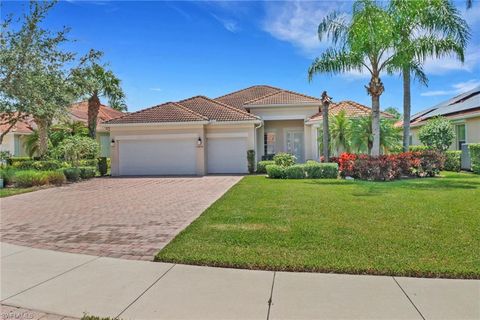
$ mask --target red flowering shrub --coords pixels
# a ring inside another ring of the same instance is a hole
[[[444,160],[442,154],[434,151],[429,150],[420,152],[411,152],[374,157],[367,155],[359,155],[344,153],[338,159],[340,173],[343,178],[348,176],[364,180],[373,180],[390,181],[405,176],[416,176],[418,177],[433,176],[439,172],[443,166]]]

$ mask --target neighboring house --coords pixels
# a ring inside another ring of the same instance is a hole
[[[30,118],[23,121],[19,121],[14,127],[4,138],[3,142],[0,146],[0,151],[8,151],[14,156],[27,156],[24,144],[27,135],[31,135],[36,128],[36,125],[33,119]],[[125,113],[115,110],[107,106],[102,104],[99,109],[97,131],[97,139],[100,145],[100,155],[106,157],[110,157],[110,140],[109,133],[103,126],[99,125],[101,122],[124,116]],[[87,126],[88,118],[88,103],[87,101],[72,104],[66,117],[72,121],[77,121],[82,122]],[[8,125],[0,125],[0,133],[8,127]]]
[[[9,151],[10,155],[18,157],[27,156],[24,144],[26,137],[31,134],[36,127],[32,119],[28,118],[17,122],[4,137],[1,145],[0,146],[0,151]],[[8,129],[9,125],[7,124],[2,124],[0,127],[0,133],[1,133]]]
[[[410,145],[422,145],[418,137],[419,129],[425,124],[428,119],[439,116],[445,117],[452,121],[455,128],[456,137],[449,150],[461,150],[461,145],[465,143],[480,143],[480,86],[474,89],[438,104],[433,107],[420,112],[411,117],[411,130]]]
[[[123,116],[119,118],[104,122],[103,126],[109,130],[112,142],[111,147],[112,175],[202,175],[212,173],[247,173],[247,150],[255,150],[257,161],[265,155],[287,152],[295,155],[300,163],[310,159],[318,159],[317,129],[321,122],[319,114],[322,102],[317,98],[290,91],[264,85],[250,87],[213,99],[202,96],[197,96],[177,102],[169,102]],[[367,114],[370,109],[353,102],[343,102],[338,104],[349,112]]]

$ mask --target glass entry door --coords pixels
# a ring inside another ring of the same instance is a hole
[[[286,136],[286,152],[292,154],[297,158],[297,162],[303,163],[304,161],[304,136],[303,131],[287,131]]]

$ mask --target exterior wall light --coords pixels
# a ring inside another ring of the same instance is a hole
[[[202,145],[202,140],[200,136],[197,141],[197,145],[200,146]]]
[[[112,138],[111,141],[111,146],[114,147],[115,145],[115,139]]]

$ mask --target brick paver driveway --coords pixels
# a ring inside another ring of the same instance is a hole
[[[47,249],[104,256],[147,260],[151,260],[156,252],[170,241],[179,232],[195,219],[211,204],[232,186],[242,178],[238,176],[206,176],[208,177],[175,178],[101,178],[57,188],[48,189],[1,199],[1,241],[9,243]]]

